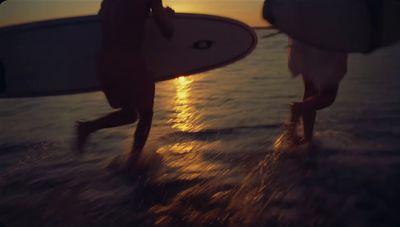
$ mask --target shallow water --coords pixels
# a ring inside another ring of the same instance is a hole
[[[370,56],[355,55],[350,57],[349,70],[342,84],[337,101],[332,107],[319,112],[316,127],[316,142],[313,148],[293,147],[286,149],[273,149],[274,142],[282,131],[281,124],[287,119],[289,103],[302,97],[302,85],[299,78],[292,79],[288,73],[286,55],[287,39],[283,34],[266,39],[260,39],[258,47],[250,56],[232,65],[202,74],[158,83],[153,128],[140,164],[129,171],[119,169],[131,145],[134,126],[127,126],[100,131],[91,136],[85,155],[76,155],[70,147],[74,136],[74,121],[81,119],[92,119],[111,111],[101,92],[65,96],[0,100],[0,223],[9,226],[250,226],[399,226],[400,198],[397,194],[400,189],[400,79],[400,45],[380,51]],[[274,31],[257,30],[260,37]]]

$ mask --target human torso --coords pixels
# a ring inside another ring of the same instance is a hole
[[[100,17],[101,15],[103,36],[103,47],[108,48],[118,47],[123,48],[140,50],[143,40],[145,29],[145,23],[150,11],[148,0],[104,0],[99,13]]]

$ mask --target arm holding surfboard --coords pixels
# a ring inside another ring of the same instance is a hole
[[[173,24],[171,19],[169,18],[175,14],[174,10],[169,7],[163,7],[162,4],[161,0],[150,0],[150,4],[152,11],[152,15],[155,20],[156,23],[163,36],[167,38],[171,38],[173,34],[174,30]]]

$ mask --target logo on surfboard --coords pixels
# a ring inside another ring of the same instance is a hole
[[[192,46],[194,49],[205,50],[211,48],[213,46],[214,42],[210,40],[199,40],[195,42],[194,42]]]

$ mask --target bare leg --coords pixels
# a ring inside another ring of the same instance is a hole
[[[318,110],[323,109],[331,105],[332,105],[336,98],[338,87],[339,86],[332,86],[332,87],[321,89],[318,94],[318,95],[313,96],[308,98],[301,103],[301,109],[304,110],[313,110],[311,109]]]
[[[302,117],[303,117],[303,121],[304,139],[303,137],[304,141],[302,142],[308,142],[312,140],[313,136],[314,124],[315,124],[316,116],[316,110],[305,110]]]
[[[155,90],[155,85],[154,81],[150,81],[146,80],[148,81],[143,81],[140,92],[137,96],[139,99],[135,101],[137,107],[139,115],[139,121],[134,135],[134,139],[129,160],[128,165],[134,164],[140,156],[143,149],[148,138],[149,133],[151,128],[153,116],[153,110]],[[153,77],[148,71],[144,72],[147,74],[145,78],[151,78]]]
[[[316,111],[315,109],[311,109],[309,110],[304,110],[303,114],[302,115],[303,122],[304,138],[305,141],[310,141],[312,140],[314,125],[316,117]],[[304,80],[304,85],[305,89],[304,93],[303,100],[304,101],[318,94],[318,92],[314,85],[311,82]]]
[[[133,166],[139,158],[143,149],[144,146],[147,140],[151,127],[153,115],[153,111],[149,110],[147,111],[140,111],[139,116],[139,120],[134,136],[134,141],[132,149],[128,159],[128,166]]]
[[[133,146],[133,151],[141,151],[143,148],[147,140],[151,127],[153,115],[153,111],[152,110],[148,110],[146,111],[142,111],[138,114],[140,114],[140,118],[135,132],[135,137],[134,135],[135,140]]]
[[[137,119],[137,114],[135,110],[125,108],[127,109],[122,109],[92,121],[80,122],[77,123],[77,137],[76,145],[79,151],[83,151],[84,146],[87,139],[90,134],[96,131],[101,129],[114,127],[134,123]]]
[[[312,140],[313,135],[313,131],[316,115],[316,111],[327,107],[331,105],[335,101],[337,94],[338,89],[338,85],[332,85],[328,87],[324,87],[320,89],[318,93],[312,91],[316,89],[307,89],[310,85],[306,82],[305,84],[306,90],[303,102],[296,103],[293,105],[298,113],[303,117],[304,129],[304,140],[307,142]],[[314,93],[314,95],[310,94]]]
[[[316,116],[316,109],[303,109],[303,103],[305,101],[313,97],[318,95],[318,91],[311,81],[303,80],[304,84],[304,89],[303,102],[292,103],[291,108],[291,113],[289,121],[290,126],[290,132],[293,137],[297,137],[297,125],[301,117],[303,120],[304,140],[310,141],[312,137],[313,128]]]

